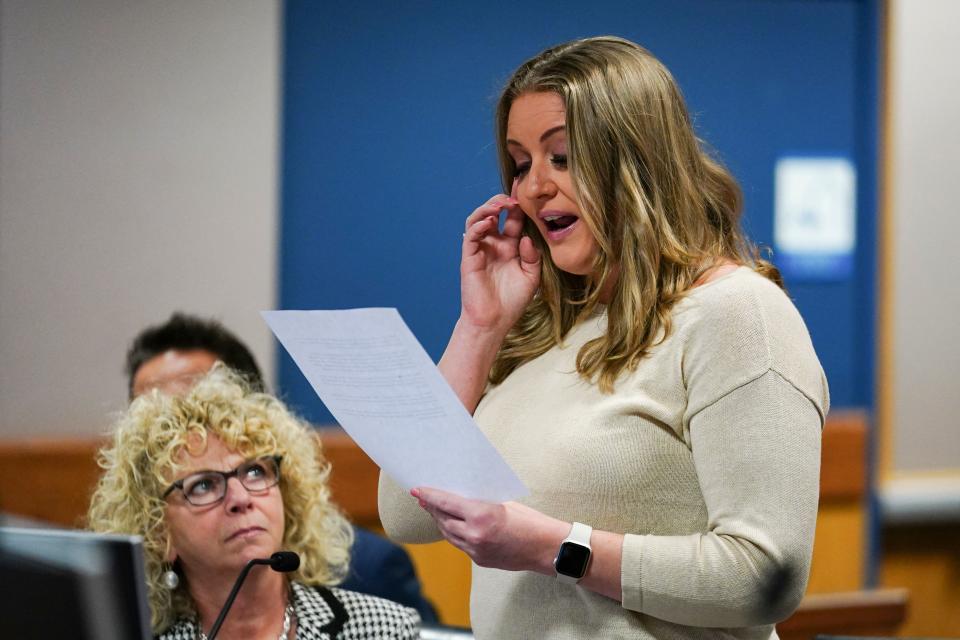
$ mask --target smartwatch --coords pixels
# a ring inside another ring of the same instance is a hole
[[[564,583],[571,584],[577,584],[586,574],[592,553],[590,542],[592,531],[592,527],[575,521],[567,538],[562,541],[554,562],[557,579]]]

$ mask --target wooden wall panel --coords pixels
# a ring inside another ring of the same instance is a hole
[[[824,593],[861,590],[866,572],[867,436],[868,429],[865,413],[858,411],[836,411],[829,415],[824,429],[822,442],[820,499],[813,560],[807,593]]]
[[[95,453],[103,441],[95,438],[79,439],[51,439],[0,440],[0,479],[0,509],[71,526],[85,510],[90,493],[99,473],[94,460]],[[864,415],[860,411],[830,414],[824,433],[821,478],[821,503],[860,502],[864,497],[866,482],[866,424]],[[377,467],[344,432],[338,429],[325,429],[320,432],[325,457],[332,463],[331,485],[337,501],[357,523],[374,526],[379,522],[376,504]]]
[[[332,464],[330,483],[333,499],[349,516],[354,523],[369,529],[380,529],[380,522],[377,504],[377,496],[379,469],[369,457],[354,442],[346,433],[338,429],[323,429],[321,439],[323,455]]]
[[[837,503],[821,501],[818,517],[813,558],[807,590],[810,594],[857,590],[862,589],[866,559],[866,519],[865,510],[860,502],[848,501]]]
[[[96,452],[104,443],[103,439],[86,438],[82,439],[46,439],[0,440],[0,510],[67,527],[79,526],[100,472],[95,461]],[[332,465],[330,484],[334,499],[357,524],[372,528],[380,527],[376,501],[378,469],[366,454],[340,429],[324,430],[321,440],[323,452]]]
[[[848,410],[831,412],[827,419],[823,434],[821,461],[821,484],[820,488],[821,502],[827,501],[834,502],[847,500],[861,502],[866,498],[867,476],[867,439],[868,427],[865,413],[861,411]]]
[[[6,512],[67,527],[78,527],[87,510],[89,499],[100,473],[95,461],[95,453],[104,441],[96,439],[32,439],[0,441],[0,512]]]
[[[466,555],[445,540],[435,543],[423,545],[404,545],[411,556],[422,582],[424,594],[434,605],[442,622],[449,625],[470,627],[469,602],[472,564]]]
[[[943,524],[888,527],[883,530],[880,583],[883,588],[906,588],[910,594],[910,605],[907,617],[901,632],[904,636],[923,637],[960,637],[960,523],[945,523]]]

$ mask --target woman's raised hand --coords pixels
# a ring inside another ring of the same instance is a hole
[[[520,316],[539,286],[541,269],[541,257],[530,238],[522,235],[524,215],[516,198],[516,182],[513,195],[498,194],[479,207],[466,219],[461,262],[461,314],[438,366],[442,374],[468,411],[472,414],[482,396],[498,351],[505,336]],[[504,208],[508,211],[502,231],[498,227],[499,215]]]
[[[531,239],[522,235],[524,215],[515,196],[515,185],[514,196],[498,194],[479,207],[466,219],[462,250],[461,277],[462,320],[478,329],[492,331],[504,335],[518,319],[540,284],[541,258]],[[504,209],[508,210],[503,229],[499,229],[499,212]]]

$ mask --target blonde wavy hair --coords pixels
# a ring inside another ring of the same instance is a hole
[[[498,102],[495,121],[501,177],[508,193],[518,170],[505,144],[510,110],[515,98],[527,93],[553,92],[565,102],[568,162],[582,218],[600,247],[590,276],[577,276],[559,270],[550,258],[549,249],[533,223],[525,219],[525,233],[531,237],[543,256],[541,287],[503,343],[490,374],[490,382],[499,384],[516,368],[560,343],[569,330],[598,306],[602,283],[616,276],[616,288],[607,310],[608,321],[606,334],[585,344],[578,353],[577,370],[584,379],[597,382],[602,391],[611,392],[618,375],[637,366],[650,349],[671,334],[671,309],[709,269],[727,261],[749,266],[783,287],[779,272],[759,254],[740,229],[742,200],[739,187],[729,172],[706,152],[695,135],[681,92],[668,70],[646,49],[626,39],[606,36],[568,42],[543,51],[517,69],[507,83]]]
[[[295,417],[278,399],[264,393],[252,392],[240,376],[219,364],[183,397],[167,396],[155,391],[137,398],[115,424],[111,442],[98,453],[98,463],[104,470],[91,501],[87,524],[93,531],[139,535],[143,537],[149,599],[154,633],[159,633],[180,617],[195,617],[195,608],[183,581],[174,592],[161,585],[161,575],[170,568],[164,562],[169,542],[165,517],[166,502],[160,497],[182,465],[178,464],[183,451],[203,451],[208,435],[215,435],[229,448],[248,458],[270,455],[283,455],[280,486],[284,509],[284,549],[298,553],[302,562],[293,579],[309,584],[333,585],[341,582],[347,571],[354,531],[331,500],[327,480],[331,466],[320,457],[319,441],[309,426]]]

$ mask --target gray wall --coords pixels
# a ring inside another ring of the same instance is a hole
[[[891,253],[888,257],[892,279],[888,292],[893,295],[891,373],[892,407],[891,467],[896,472],[951,469],[960,471],[960,342],[956,331],[960,314],[960,265],[955,251],[960,233],[960,170],[956,167],[960,148],[960,79],[955,62],[960,52],[957,28],[960,23],[960,3],[955,0],[897,0],[892,3],[890,79],[891,137],[888,144],[892,214],[888,231]]]
[[[125,405],[123,358],[128,341],[142,326],[164,320],[175,308],[218,317],[249,341],[272,380],[273,352],[271,339],[257,312],[273,306],[275,298],[280,4],[266,0],[167,0],[147,2],[124,0],[0,0],[0,395],[0,436],[101,433],[109,424],[109,413]]]

